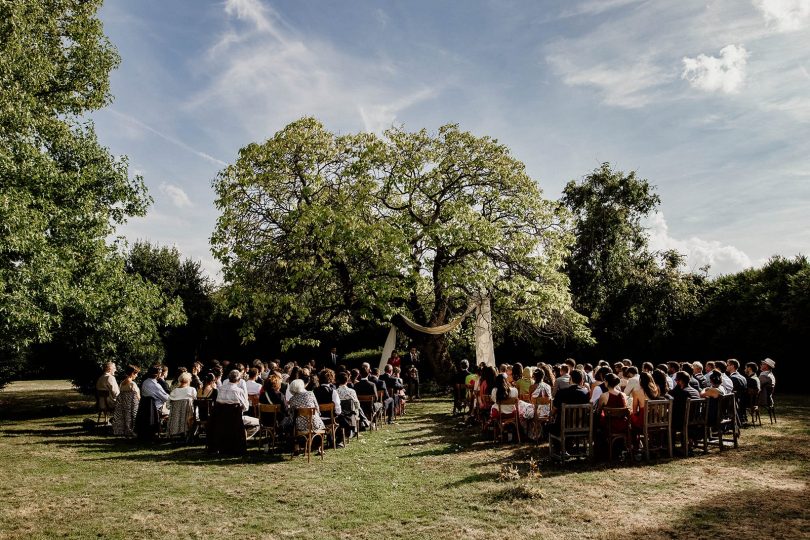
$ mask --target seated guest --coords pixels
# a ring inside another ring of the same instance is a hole
[[[701,390],[708,386],[708,382],[705,377],[703,369],[703,366],[700,362],[696,361],[692,363],[693,371],[693,376],[698,382]]]
[[[609,366],[603,366],[598,368],[595,374],[595,381],[592,385],[591,390],[591,403],[596,406],[602,393],[609,391],[605,381],[608,374],[612,374],[613,372]],[[621,379],[619,384],[621,385]],[[619,388],[621,391],[621,386]]]
[[[382,403],[388,424],[393,424],[393,415],[395,403],[395,399],[391,394],[392,389],[388,388],[386,381],[390,378],[390,373],[386,372],[386,377],[384,378],[379,377],[379,372],[378,368],[373,368],[371,371],[372,375],[368,376],[368,380],[374,383],[378,394],[382,392]]]
[[[552,404],[552,414],[554,417],[554,421],[549,428],[550,432],[556,435],[560,433],[562,405],[567,404],[574,405],[590,403],[590,393],[584,385],[584,374],[579,370],[574,370],[570,375],[570,385],[564,388],[560,389],[554,397]]]
[[[767,407],[773,407],[774,405],[773,395],[775,388],[775,377],[772,370],[775,368],[775,361],[769,358],[765,358],[760,365],[760,374],[759,374],[761,393],[760,394],[760,405]]]
[[[556,378],[556,379],[552,388],[552,395],[556,396],[559,391],[568,387],[572,385],[570,371],[570,367],[566,364],[561,364],[559,370],[560,368],[560,376]]]
[[[644,372],[640,374],[639,385],[630,396],[632,401],[630,421],[632,426],[635,430],[639,431],[643,428],[644,420],[644,412],[647,401],[657,399],[660,395],[659,387],[655,382],[651,374]]]
[[[546,363],[540,363],[537,368],[540,369],[544,372],[544,382],[549,385],[549,387],[553,389],[556,378],[552,366]]]
[[[248,370],[248,378],[245,382],[245,386],[246,390],[248,396],[257,395],[261,392],[262,386],[257,380],[259,373],[257,368],[253,367]]]
[[[747,387],[746,392],[746,400],[745,407],[748,409],[759,404],[757,400],[761,389],[756,363],[752,362],[748,362],[745,367],[745,371]]]
[[[246,392],[243,387],[238,383],[243,382],[239,370],[230,370],[228,380],[221,385],[217,393],[216,404],[237,404],[241,406],[243,413],[249,411],[249,403]],[[243,414],[242,419],[245,428],[248,432],[247,437],[251,437],[259,429],[259,419]]]
[[[281,376],[275,372],[271,372],[270,376],[265,379],[263,387],[259,395],[259,404],[270,404],[279,405],[280,409],[277,418],[281,419],[280,423],[282,427],[286,427],[289,423],[288,410],[285,394],[282,390]],[[262,418],[262,424],[271,425],[271,418]]]
[[[684,371],[680,371],[675,374],[675,380],[676,386],[668,393],[672,398],[672,428],[673,434],[677,431],[682,431],[683,427],[687,404],[688,400],[701,398],[699,392],[690,385],[690,379],[689,374]]]
[[[289,383],[289,389],[292,395],[288,403],[290,414],[294,414],[294,411],[301,408],[313,408],[318,409],[318,403],[313,392],[307,391],[304,381],[300,379],[296,379]],[[298,415],[294,429],[305,432],[309,430],[308,419]],[[312,415],[312,426],[313,430],[326,430],[325,426],[319,414]],[[319,447],[318,452],[321,452]]]
[[[720,371],[715,369],[709,373],[708,378],[710,386],[701,392],[701,397],[707,398],[708,402],[708,419],[709,425],[714,425],[717,420],[719,408],[718,405],[718,399],[728,394],[722,384],[722,375]]]
[[[356,368],[353,368],[350,372],[350,376],[349,381],[346,385],[350,388],[354,388],[354,386],[360,379],[360,370]]]
[[[216,400],[217,388],[217,383],[219,380],[215,372],[207,373],[203,378],[203,384],[198,393],[198,399],[207,399]]]
[[[493,366],[487,365],[484,369],[481,377],[478,382],[478,404],[480,412],[488,417],[490,414],[490,406],[492,402],[490,398],[491,393],[494,388],[497,375],[496,369]]]
[[[142,384],[141,393],[143,397],[150,397],[154,400],[155,408],[162,414],[168,414],[168,410],[163,406],[169,400],[169,394],[164,389],[158,380],[162,373],[162,366],[151,366],[148,370],[146,376]]]
[[[319,385],[313,391],[319,405],[333,403],[335,415],[341,415],[341,408],[340,399],[334,385],[335,381],[335,373],[332,369],[326,368],[322,368],[318,376]]]
[[[109,395],[105,398],[103,398],[103,403],[98,404],[109,410],[113,410],[116,403],[116,399],[120,393],[120,389],[115,377],[116,366],[114,362],[107,362],[104,366],[104,372],[99,378],[96,383],[96,391],[107,391]]]
[[[726,366],[726,373],[731,380],[733,385],[733,393],[734,391],[738,418],[740,424],[745,423],[747,418],[746,409],[747,380],[739,371],[739,361],[735,359],[729,359]]]
[[[514,387],[510,386],[508,382],[508,376],[502,372],[496,378],[495,386],[490,393],[493,404],[491,407],[491,414],[492,418],[498,418],[499,410],[498,404],[507,399],[518,398],[518,390]],[[499,408],[505,416],[511,415],[516,411],[516,406],[512,405],[504,405]]]
[[[621,380],[615,375],[610,373],[605,376],[605,384],[607,387],[607,391],[603,392],[598,400],[596,413],[603,436],[599,440],[600,455],[608,448],[608,435],[627,433],[629,426],[629,419],[626,413],[624,417],[611,416],[609,419],[604,410],[605,408],[614,409],[628,409],[626,394],[622,392],[619,387]]]
[[[363,363],[359,371],[359,378],[353,388],[358,396],[374,396],[375,400],[377,399],[377,385],[369,379],[369,367],[368,363]],[[373,404],[373,409],[372,411],[375,415],[379,410],[383,408],[383,403],[376,401]],[[394,403],[392,399],[390,403]]]
[[[639,386],[639,374],[638,369],[634,366],[629,366],[626,371],[627,375],[627,381],[624,387],[623,392],[627,395],[631,395],[634,389]]]
[[[401,359],[397,352],[393,350],[387,362],[387,365],[389,365],[393,367],[400,367],[401,365]]]
[[[199,393],[202,387],[202,380],[200,376],[203,366],[199,361],[195,361],[192,365],[191,373],[192,379],[190,385],[193,388]]]
[[[466,385],[467,379],[471,374],[469,370],[469,361],[466,359],[462,359],[459,365],[459,370],[454,374],[453,381],[454,385]]]
[[[176,373],[169,390],[170,394],[179,384],[179,379],[181,375],[189,371],[184,367],[180,367],[176,369]]]
[[[667,392],[671,389],[671,384],[667,375],[665,371],[660,369],[653,370],[652,376],[653,380],[658,387],[659,391],[659,396],[662,397],[667,396]]]
[[[168,406],[170,411],[167,427],[169,435],[175,435],[186,434],[190,428],[194,420],[194,412],[193,401],[197,396],[196,390],[190,386],[191,380],[191,374],[187,372],[183,372],[175,381],[177,385],[172,391],[169,396]]]
[[[120,390],[112,420],[112,426],[113,434],[130,438],[134,437],[134,430],[135,420],[140,399],[140,392],[135,381],[140,370],[136,366],[128,365],[125,371],[125,376],[120,385]]]
[[[533,383],[532,378],[532,370],[528,367],[524,368],[523,369],[519,363],[514,366],[520,368],[520,376],[513,385],[518,389],[519,396],[525,396],[530,394],[530,389]]]
[[[727,363],[724,361],[715,361],[715,368],[721,373],[722,383],[721,383],[725,390],[727,395],[733,393],[734,389],[734,384],[730,377],[726,374],[727,368]]]
[[[171,388],[166,380],[168,376],[169,371],[168,366],[162,365],[157,365],[159,372],[156,382],[160,385],[167,394],[171,393]]]
[[[545,380],[546,370],[539,368],[534,370],[532,375],[534,383],[529,389],[529,393],[532,400],[536,400],[542,397],[551,399],[551,386]],[[541,435],[541,425],[535,422],[527,422],[527,437],[533,440],[537,440]],[[551,404],[538,405],[531,415],[523,415],[526,417],[535,417],[535,415],[545,418],[549,417],[551,410]],[[531,403],[530,407],[535,407]]]
[[[690,378],[689,385],[693,388],[699,393],[701,389],[699,381],[694,377],[694,369],[692,364],[688,362],[681,363],[681,370],[687,373]]]

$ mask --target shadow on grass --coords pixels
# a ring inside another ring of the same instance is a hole
[[[640,528],[622,533],[621,538],[626,540],[688,538],[794,538],[805,537],[810,523],[810,514],[807,510],[806,492],[799,489],[795,490],[771,486],[765,488],[742,490],[720,498],[706,497],[678,511],[669,522],[649,528]],[[745,516],[742,520],[741,513]]]

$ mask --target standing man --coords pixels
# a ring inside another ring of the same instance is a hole
[[[337,347],[331,347],[329,356],[327,359],[324,367],[331,369],[336,372],[338,364],[339,358],[337,352]]]
[[[420,399],[420,386],[419,371],[421,367],[421,361],[420,354],[415,346],[411,346],[409,353],[402,359],[403,370],[407,384],[407,395],[414,399]]]

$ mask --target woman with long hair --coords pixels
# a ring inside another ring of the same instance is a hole
[[[658,387],[650,373],[642,372],[639,379],[639,386],[633,389],[630,396],[632,399],[632,404],[630,420],[632,427],[640,431],[643,427],[645,406],[647,401],[658,398],[660,394]]]
[[[134,437],[134,425],[140,399],[140,391],[135,381],[140,370],[138,367],[129,364],[125,370],[125,377],[119,386],[120,393],[116,401],[116,405],[111,422],[114,435],[124,436],[128,438]]]

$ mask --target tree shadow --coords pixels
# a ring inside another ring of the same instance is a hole
[[[696,538],[791,538],[806,537],[810,521],[810,513],[807,508],[807,494],[805,490],[773,486],[763,488],[742,490],[720,496],[707,496],[669,516],[669,522],[653,527],[640,527],[609,538],[618,538],[634,540],[649,539]]]

